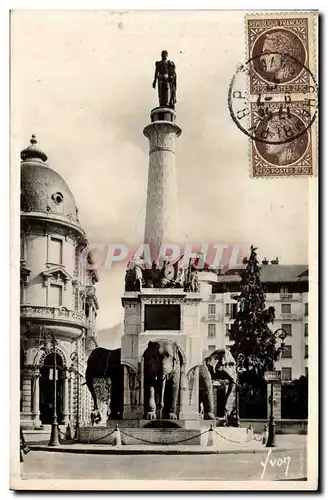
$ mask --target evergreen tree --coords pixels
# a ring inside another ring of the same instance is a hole
[[[276,339],[273,331],[269,328],[268,324],[273,323],[275,315],[275,310],[272,306],[266,309],[264,292],[260,277],[260,268],[256,252],[257,249],[251,246],[251,251],[246,268],[242,275],[241,284],[241,290],[240,294],[237,298],[237,315],[229,333],[230,340],[235,341],[231,348],[231,353],[237,361],[238,354],[241,353],[245,356],[244,364],[245,372],[245,378],[250,379],[263,380],[264,371],[274,369],[274,363],[277,359],[281,351],[281,348],[276,349]]]

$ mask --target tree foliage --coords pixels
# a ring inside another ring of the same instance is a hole
[[[281,348],[276,348],[276,338],[273,331],[269,328],[269,323],[273,323],[275,315],[275,310],[273,306],[266,309],[265,302],[265,296],[262,284],[260,278],[260,268],[256,252],[257,249],[251,246],[250,256],[247,262],[246,268],[241,277],[241,291],[237,299],[237,315],[229,333],[230,340],[234,342],[230,349],[236,361],[239,354],[241,353],[245,356],[244,367],[246,370],[244,376],[245,381],[252,382],[263,379],[265,370],[272,370],[277,359],[281,351]]]

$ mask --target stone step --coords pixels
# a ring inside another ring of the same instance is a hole
[[[45,425],[40,429],[31,429],[23,430],[23,432],[26,443],[35,444],[47,444],[49,441],[51,433],[51,425]],[[66,431],[66,426],[64,425],[59,425],[59,429],[64,435]]]

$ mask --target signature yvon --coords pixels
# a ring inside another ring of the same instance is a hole
[[[290,463],[290,456],[286,456],[282,458],[270,458],[272,450],[269,448],[265,461],[261,461],[261,464],[263,468],[262,472],[261,479],[263,479],[268,466],[268,465],[273,468],[276,467],[280,468],[284,468],[285,466],[285,475],[288,476],[288,472]]]

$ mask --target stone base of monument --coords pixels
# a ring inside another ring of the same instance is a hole
[[[215,421],[210,420],[192,419],[175,420],[163,419],[148,420],[144,419],[134,419],[112,420],[108,419],[106,425],[107,428],[115,428],[117,424],[121,428],[169,428],[192,429],[201,429],[208,428],[211,424],[215,427]]]
[[[147,446],[163,444],[172,445],[190,445],[207,446],[210,442],[212,446],[219,448],[246,443],[247,439],[247,433],[245,428],[223,427],[216,428],[213,421],[213,430],[210,431],[211,421],[201,420],[188,421],[152,420],[154,421],[142,420],[129,421],[123,420],[118,421],[110,420],[106,427],[98,425],[94,426],[84,426],[79,428],[79,442],[83,443],[105,445],[103,444],[112,445],[116,444],[115,437],[115,430],[117,424],[120,431],[122,445],[130,445]]]

